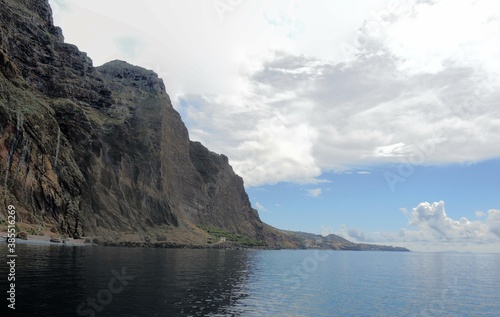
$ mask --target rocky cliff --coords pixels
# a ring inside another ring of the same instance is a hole
[[[108,243],[128,242],[137,245],[160,243],[174,245],[198,245],[217,244],[222,236],[232,243],[256,246],[295,248],[317,247],[338,248],[339,244],[331,245],[308,245],[310,239],[300,234],[279,230],[263,223],[250,203],[241,178],[234,173],[226,157],[212,152],[198,142],[190,141],[187,129],[172,105],[162,80],[153,72],[121,61],[113,61],[95,68],[90,58],[75,46],[64,42],[61,29],[53,25],[51,10],[47,0],[0,0],[0,171],[1,222],[5,223],[7,205],[16,206],[18,231],[34,234],[50,234],[74,237],[96,237]]]
[[[162,81],[155,73],[122,61],[113,61],[99,67],[93,67],[91,59],[74,45],[65,43],[61,29],[53,25],[50,6],[46,0],[0,0],[0,117],[1,191],[3,207],[9,204],[17,206],[19,224],[32,224],[34,231],[44,227],[68,236],[113,236],[125,234],[157,232],[164,240],[172,239],[188,243],[203,242],[207,233],[197,227],[214,228],[245,236],[256,241],[264,241],[263,224],[250,204],[244,189],[242,179],[234,173],[225,156],[212,153],[201,144],[189,140],[188,132],[179,115],[172,106]]]

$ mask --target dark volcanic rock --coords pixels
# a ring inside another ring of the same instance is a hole
[[[261,222],[256,211],[252,209],[244,189],[242,179],[233,172],[226,157],[210,152],[200,144],[189,140],[188,132],[179,115],[172,106],[162,81],[154,72],[120,61],[113,61],[96,68],[92,66],[91,60],[74,45],[64,43],[61,30],[53,25],[50,8],[46,0],[33,1],[0,0],[0,81],[2,94],[0,98],[0,121],[1,187],[3,204],[16,204],[20,222],[57,227],[60,233],[73,236],[110,235],[114,232],[142,232],[165,226],[179,229],[181,233],[188,232],[185,243],[206,243],[205,233],[195,225],[202,225],[244,235],[259,241],[265,240]],[[163,233],[164,238],[170,240],[169,233]],[[183,242],[182,236],[176,240]]]
[[[166,94],[164,83],[155,72],[136,66],[131,65],[123,61],[115,60],[98,67],[99,72],[105,76],[109,81],[109,87],[114,91],[121,91],[126,90],[131,96],[138,93],[144,95],[149,93],[156,94]]]
[[[61,29],[53,25],[52,14],[50,7],[46,1],[28,0],[0,0],[0,32],[0,46],[17,66],[27,84],[47,96],[52,97],[68,98],[78,103],[100,108],[107,107],[112,104],[111,93],[93,67],[91,59],[84,53],[79,51],[75,45],[64,43]]]
[[[202,212],[197,215],[197,223],[207,226],[215,225],[215,227],[224,228],[229,232],[242,233],[252,237],[258,240],[264,240],[264,236],[261,234],[263,225],[259,218],[257,211],[252,208],[249,202],[248,196],[244,190],[243,179],[234,173],[233,168],[229,165],[227,156],[217,154],[210,151],[199,142],[190,142],[190,157],[197,171],[203,180],[202,185],[202,190],[208,197]],[[253,234],[255,232],[260,234]]]

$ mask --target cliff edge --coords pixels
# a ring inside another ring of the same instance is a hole
[[[47,0],[0,0],[0,169],[0,193],[4,212],[0,213],[0,220],[4,223],[8,204],[16,206],[18,230],[34,234],[51,234],[72,237],[95,237],[108,243],[129,242],[138,244],[159,242],[180,245],[197,245],[216,244],[226,238],[237,244],[283,248],[306,248],[305,239],[300,235],[276,229],[263,223],[256,210],[252,208],[240,177],[235,174],[226,157],[212,152],[198,142],[192,142],[178,112],[173,108],[163,82],[155,72],[117,60],[94,68],[91,59],[74,45],[65,43],[62,30],[53,24],[51,9]]]
[[[206,242],[207,232],[198,227],[217,228],[263,242],[265,238],[262,231],[263,225],[257,213],[251,206],[244,189],[242,179],[234,173],[225,156],[211,152],[198,142],[190,142],[186,127],[172,106],[163,82],[154,72],[120,61],[112,61],[99,67],[93,67],[91,59],[74,45],[65,43],[61,29],[53,25],[50,6],[46,0],[1,0],[0,25],[0,151],[2,159],[0,163],[2,203],[15,205],[18,212],[18,224],[31,224],[30,230],[50,229],[54,232],[74,237],[87,236],[115,237],[125,234],[143,233],[146,237],[155,228],[164,239],[187,243]]]

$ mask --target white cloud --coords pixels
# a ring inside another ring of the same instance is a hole
[[[411,230],[405,229],[401,230],[400,235],[403,238],[443,241],[468,242],[489,242],[497,240],[500,237],[495,234],[500,228],[495,222],[498,210],[489,210],[487,221],[471,221],[464,217],[458,220],[454,220],[448,217],[445,210],[443,201],[431,203],[424,202],[415,207],[409,216],[409,225],[414,226],[419,230]]]
[[[401,142],[395,144],[377,147],[373,150],[372,155],[376,157],[383,157],[402,156],[406,156],[408,152],[408,151],[405,150],[405,144]]]
[[[214,94],[235,93],[238,88],[238,73],[248,56],[269,55],[269,50],[281,50],[330,57],[341,54],[331,45],[324,46],[325,41],[337,40],[358,27],[371,9],[382,7],[387,0],[373,0],[361,7],[350,2],[320,0],[312,5],[306,2],[285,0],[253,1],[210,1],[144,0],[140,2],[133,0],[50,0],[56,24],[62,27],[67,40],[85,50],[98,66],[112,59],[125,59],[134,64],[152,68],[161,75],[171,96],[181,93]],[[130,34],[139,35],[145,46],[132,57],[120,43],[119,39]],[[217,9],[216,4],[222,4],[224,13]],[[329,31],[325,35],[325,22]]]
[[[367,171],[357,171],[356,173],[360,175],[368,175],[372,173],[368,171]]]
[[[392,16],[380,24],[378,32],[362,31],[359,36],[358,56],[347,64],[319,59],[311,56],[295,55],[281,51],[262,59],[261,66],[241,75],[240,94],[229,97],[204,97],[204,103],[186,114],[194,128],[191,134],[193,138],[200,139],[210,147],[228,154],[237,172],[241,174],[249,185],[287,181],[313,181],[326,170],[339,170],[381,162],[399,162],[402,157],[411,158],[418,156],[418,164],[476,161],[500,156],[500,143],[496,142],[500,127],[500,113],[496,105],[500,102],[500,89],[491,74],[500,74],[500,65],[494,57],[500,55],[500,47],[484,37],[500,27],[500,14],[496,8],[487,11],[488,2],[482,1],[477,9],[468,1],[463,0],[452,9],[456,2],[444,1],[437,4],[419,3],[412,6],[412,15]],[[463,12],[455,13],[457,8],[471,12],[475,17],[470,20],[461,19]],[[421,144],[433,144],[433,151],[422,151]],[[442,16],[454,16],[444,24]],[[188,103],[194,96],[181,96]],[[486,58],[478,60],[479,51]],[[451,32],[454,28],[465,32]]]
[[[483,222],[482,220],[472,221],[464,217],[457,220],[450,218],[445,211],[444,201],[431,203],[426,202],[422,202],[410,212],[405,209],[400,210],[408,217],[408,227],[400,229],[399,233],[387,232],[365,232],[359,229],[348,228],[344,225],[335,233],[356,242],[368,242],[396,244],[409,247],[415,250],[420,250],[424,251],[433,250],[453,249],[458,247],[463,250],[480,251],[488,251],[499,252],[500,248],[500,210],[492,209],[488,211],[487,217]]]
[[[498,22],[500,7],[488,1],[468,1],[443,0],[432,2],[420,2],[413,6],[413,15],[399,20],[395,23],[388,24],[380,38],[400,61],[399,68],[413,73],[429,73],[436,74],[453,65],[454,67],[479,68],[487,70],[491,67],[493,71],[498,71],[499,61],[495,56],[499,49],[490,42],[498,37],[499,27]]]
[[[482,211],[476,211],[475,214],[476,217],[479,218],[486,216],[484,215],[486,214]]]
[[[322,189],[320,188],[317,188],[313,189],[309,189],[307,190],[308,194],[308,196],[315,198],[319,197],[322,193]]]
[[[67,40],[78,45],[100,64],[110,59],[119,58],[154,69],[163,78],[175,104],[189,128],[191,138],[202,142],[214,151],[227,155],[236,172],[243,177],[247,187],[280,182],[319,183],[322,172],[355,169],[381,162],[394,162],[420,155],[419,164],[477,161],[500,156],[500,111],[497,106],[500,101],[500,46],[496,40],[500,33],[500,5],[486,0],[406,1],[395,8],[386,6],[388,1],[372,1],[361,8],[352,1],[318,1],[314,5],[299,1],[240,2],[220,20],[211,2],[148,1],[120,1],[118,11],[116,1],[77,1],[51,0],[57,24],[62,25]],[[388,9],[380,18],[369,18],[356,34],[372,8]],[[432,151],[422,151],[418,145],[430,143],[436,145]],[[347,57],[343,51],[346,44],[352,45],[352,56]]]
[[[500,210],[489,210],[488,213],[487,221],[490,232],[496,236],[498,238],[500,238]]]

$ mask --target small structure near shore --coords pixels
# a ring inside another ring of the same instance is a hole
[[[61,243],[64,241],[59,238],[51,238],[49,241],[53,243]]]

